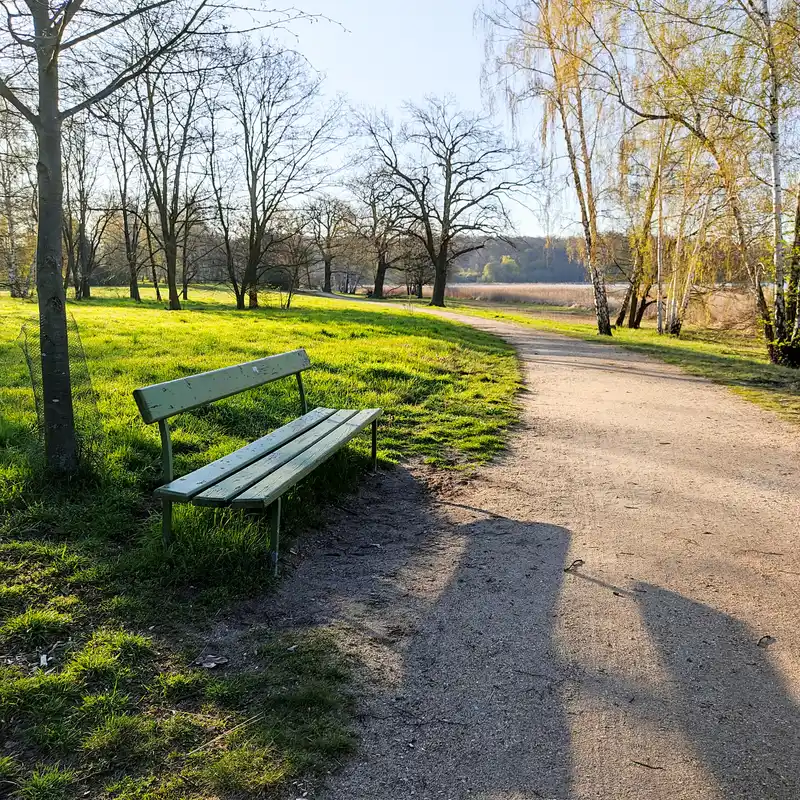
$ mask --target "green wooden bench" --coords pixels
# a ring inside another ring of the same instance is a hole
[[[372,469],[377,467],[377,420],[383,411],[377,408],[364,410],[308,409],[301,373],[312,365],[304,349],[289,352],[137,389],[133,393],[143,420],[149,424],[157,422],[161,434],[163,483],[154,493],[162,499],[162,532],[165,546],[172,542],[172,503],[190,503],[201,506],[270,509],[270,556],[275,574],[277,570],[282,495],[326,460],[369,425],[372,429]],[[302,416],[228,455],[177,479],[174,475],[172,447],[168,419],[178,414],[291,375],[296,377]]]

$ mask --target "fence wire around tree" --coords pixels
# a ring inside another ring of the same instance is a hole
[[[103,430],[98,408],[97,395],[92,384],[85,353],[74,317],[69,315],[67,321],[69,363],[79,464],[82,471],[95,471],[101,464]],[[23,323],[17,340],[26,360],[33,390],[37,420],[37,429],[40,441],[44,440],[44,422],[40,331],[38,319]]]

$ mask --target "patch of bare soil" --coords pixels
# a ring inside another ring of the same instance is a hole
[[[423,469],[401,468],[369,480],[355,502],[332,519],[324,540],[283,584],[274,606],[283,625],[332,625],[362,667],[361,752],[319,792],[325,800],[399,800],[406,798],[669,800],[795,800],[800,797],[800,559],[796,542],[800,512],[797,432],[767,412],[736,398],[726,390],[635,354],[488,320],[460,318],[509,339],[522,355],[527,375],[522,427],[513,435],[506,455],[468,480],[458,476],[434,483]]]

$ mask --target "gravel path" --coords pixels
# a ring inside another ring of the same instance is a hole
[[[330,546],[310,556],[282,588],[278,604],[285,623],[331,623],[365,669],[360,752],[319,795],[326,800],[402,800],[409,798],[668,800],[756,800],[800,798],[800,555],[798,551],[800,446],[796,429],[717,386],[631,352],[534,331],[519,325],[448,315],[502,336],[517,346],[526,368],[522,426],[511,437],[507,454],[469,479],[419,469],[390,471],[368,482],[353,510],[330,521]]]

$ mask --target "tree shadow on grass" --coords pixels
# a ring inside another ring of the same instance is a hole
[[[502,340],[468,326],[423,313],[415,314],[399,309],[395,311],[382,306],[371,307],[366,302],[363,309],[350,308],[336,302],[324,307],[294,307],[289,309],[267,306],[258,309],[238,311],[230,304],[217,301],[188,302],[185,309],[193,315],[234,317],[245,319],[263,319],[280,320],[289,323],[310,323],[319,326],[321,337],[347,340],[355,338],[365,338],[371,331],[392,335],[434,337],[463,342],[491,353],[509,350]],[[137,308],[124,299],[103,297],[80,302],[76,307]],[[331,332],[325,328],[333,322],[350,324],[366,329],[359,332]],[[143,301],[141,307],[150,310],[160,310],[164,304],[153,301]]]

